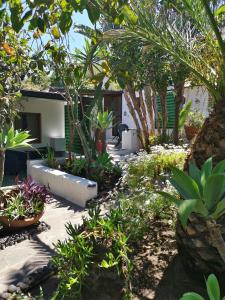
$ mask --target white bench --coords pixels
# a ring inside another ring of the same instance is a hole
[[[82,207],[85,207],[87,201],[97,196],[98,187],[96,182],[80,177],[72,175],[62,171],[50,168],[45,165],[43,160],[28,160],[27,163],[27,175],[32,177],[33,180],[38,183],[46,186],[50,191],[50,192],[76,204]]]

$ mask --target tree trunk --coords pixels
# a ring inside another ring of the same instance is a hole
[[[5,156],[5,152],[4,150],[0,150],[0,187],[1,187],[3,183],[4,173]]]
[[[181,81],[183,82],[175,83],[174,85],[174,89],[176,94],[174,99],[175,107],[175,113],[174,130],[174,144],[177,145],[178,145],[179,141],[179,115],[182,102],[183,104],[184,98],[183,94],[184,92],[184,87],[185,81]]]
[[[214,165],[225,158],[225,98],[224,101],[219,101],[215,104],[213,112],[210,115],[206,120],[202,128],[196,138],[191,150],[191,152],[186,162],[185,168],[187,171],[188,162],[192,161],[200,168],[208,158],[213,156],[213,161]]]
[[[151,135],[155,135],[155,126],[154,113],[154,98],[155,96],[150,86],[146,86],[144,87],[145,99],[146,105],[149,118],[150,122],[150,128],[151,126],[150,133]]]

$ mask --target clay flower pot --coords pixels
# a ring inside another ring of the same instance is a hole
[[[5,227],[12,229],[16,229],[28,227],[38,222],[43,215],[44,213],[44,209],[42,212],[32,217],[23,219],[24,220],[10,220],[8,217],[4,216],[0,216],[0,223]]]
[[[189,141],[193,139],[198,133],[199,132],[199,128],[198,128],[191,126],[185,126],[184,129],[185,127],[185,132],[186,136]]]

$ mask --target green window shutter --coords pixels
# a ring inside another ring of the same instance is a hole
[[[172,129],[174,128],[175,114],[174,94],[173,92],[168,92],[167,95],[167,103],[168,119],[168,123],[167,127],[168,129]],[[156,100],[158,112],[161,113],[161,105],[159,96],[157,96]],[[160,123],[162,127],[162,123],[160,119]]]
[[[68,151],[68,148],[70,140],[70,128],[68,116],[68,109],[66,104],[64,107],[65,126],[65,130],[66,146],[66,147]],[[82,150],[80,138],[79,137],[77,133],[76,132],[74,138],[74,142],[73,151],[76,153],[81,153],[81,148]]]

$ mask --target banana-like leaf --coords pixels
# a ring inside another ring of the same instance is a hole
[[[192,292],[188,292],[190,293],[185,293],[180,300],[205,300],[204,298],[196,293]]]
[[[214,168],[213,167],[212,174],[224,173],[225,171],[225,160],[220,161]]]
[[[196,205],[199,200],[197,199],[189,199],[191,200],[182,201],[181,205],[179,207],[178,212],[181,223],[184,228],[186,228],[189,215],[195,210]]]
[[[224,193],[225,187],[225,175],[221,174],[215,174],[208,177],[203,192],[203,196],[207,209],[210,211],[218,204],[221,199],[221,198]]]
[[[201,198],[200,192],[197,184],[193,179],[184,172],[175,167],[171,167],[172,173],[173,175],[171,180],[170,180],[172,184],[176,188],[177,188],[182,197],[183,197],[186,199],[197,199]]]
[[[208,158],[210,159],[207,159],[203,165],[201,173],[201,182],[204,188],[204,184],[205,185],[208,178],[211,175],[212,171],[212,157]]]
[[[221,200],[217,205],[215,211],[209,216],[216,220],[217,219],[222,216],[225,212],[225,199]]]
[[[208,278],[206,283],[208,295],[210,300],[220,300],[220,289],[218,281],[215,275],[214,274],[210,274]]]

